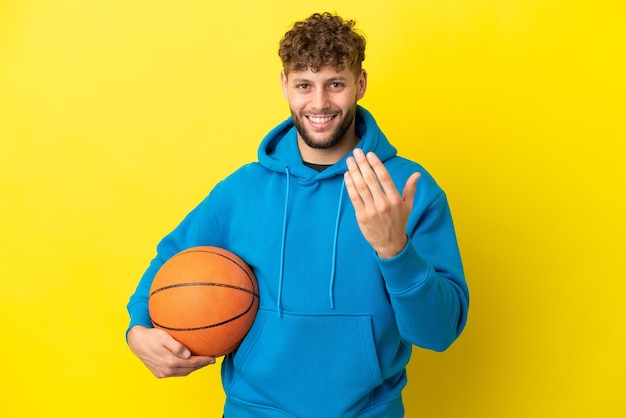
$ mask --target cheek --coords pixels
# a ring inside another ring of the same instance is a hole
[[[342,96],[340,100],[339,98],[335,103],[337,106],[341,107],[344,111],[353,107],[358,99],[359,99],[356,91],[351,91],[350,93]]]
[[[290,108],[294,110],[301,111],[306,110],[309,104],[309,101],[306,96],[295,94],[291,94],[287,97],[289,104]]]

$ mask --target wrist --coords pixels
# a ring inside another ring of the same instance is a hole
[[[401,253],[406,247],[408,243],[408,237],[409,236],[405,235],[403,240],[399,244],[387,246],[386,248],[376,249],[377,256],[381,259],[391,259],[395,257]]]
[[[126,334],[126,340],[129,345],[133,344],[132,343],[132,341],[137,335],[137,334],[146,329],[146,327],[142,325],[133,325],[133,326],[129,328]]]

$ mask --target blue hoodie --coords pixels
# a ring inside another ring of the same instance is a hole
[[[411,173],[421,173],[407,230],[410,239],[402,252],[392,259],[380,259],[361,234],[343,180],[347,156],[320,173],[303,164],[297,146],[296,132],[291,117],[273,129],[261,143],[258,154],[259,161],[242,167],[214,187],[207,198],[188,214],[179,226],[158,244],[157,253],[129,301],[130,327],[136,325],[151,326],[147,305],[148,293],[153,277],[163,263],[177,252],[197,245],[210,245],[225,248],[237,254],[251,266],[259,283],[260,307],[252,328],[237,351],[222,361],[222,382],[226,395],[225,416],[229,418],[297,417],[302,418],[376,417],[395,418],[405,415],[400,392],[407,382],[405,368],[411,355],[412,345],[438,351],[446,349],[460,334],[466,322],[469,298],[451,216],[445,194],[420,165],[400,157],[379,128],[371,114],[359,105],[356,128],[360,141],[357,146],[366,152],[374,151],[384,163],[400,192]]]

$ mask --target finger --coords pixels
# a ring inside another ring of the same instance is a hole
[[[355,209],[358,213],[362,210],[363,206],[363,202],[359,193],[354,183],[351,173],[348,170],[344,175],[345,186],[348,193],[350,199]]]
[[[366,156],[367,160],[376,176],[378,182],[380,187],[382,187],[382,191],[389,197],[400,197],[399,193],[389,173],[382,162],[374,152],[368,152]]]
[[[355,156],[348,157],[347,161],[348,171],[349,176],[350,174],[351,183],[363,204],[367,206],[371,205],[373,201],[371,190],[364,177],[355,155]]]
[[[192,364],[195,369],[203,367],[208,365],[215,364],[216,361],[214,357],[210,356],[193,356],[188,360],[191,360]]]
[[[187,359],[182,359],[179,357],[172,355],[172,359],[168,360],[164,360],[162,364],[159,364],[155,374],[160,377],[186,376],[195,371],[204,367],[215,363],[215,359],[212,357],[198,356],[192,356]]]
[[[370,194],[374,195],[382,191],[382,189],[377,175],[373,169],[368,159],[365,155],[361,149],[355,149],[353,153],[356,162],[362,178],[364,183],[367,187]]]
[[[215,363],[215,358],[211,356],[196,356],[192,355],[187,358],[182,358],[171,352],[169,360],[164,360],[164,374],[172,376],[185,376],[196,370]]]
[[[187,359],[191,357],[191,353],[189,349],[169,335],[170,334],[165,333],[163,342],[163,346],[173,354],[180,358]]]
[[[215,364],[216,361],[214,357],[210,356],[192,356],[187,359],[178,360],[180,361],[177,368],[180,373],[188,374],[191,372],[199,369],[209,365]]]
[[[410,209],[412,209],[414,199],[417,187],[417,183],[420,177],[421,177],[421,173],[417,172],[411,175],[407,181],[403,190],[402,200],[408,204]]]
[[[184,367],[197,365],[202,366],[215,363],[215,358],[212,356],[204,356],[192,355],[191,351],[183,344],[176,340],[171,335],[164,331],[163,332],[163,346],[168,350],[175,356],[187,361]]]

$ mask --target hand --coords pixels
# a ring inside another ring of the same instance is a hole
[[[406,226],[413,206],[413,202],[420,173],[413,173],[406,182],[401,197],[388,172],[378,157],[372,151],[365,155],[361,149],[355,149],[352,156],[348,157],[347,162],[348,170],[344,176],[347,191],[355,209],[358,225],[365,238],[372,246],[380,258],[391,258],[399,254],[407,243]]]
[[[149,369],[157,378],[171,377],[176,376],[186,376],[192,372],[215,362],[214,357],[202,356],[193,356],[189,350],[166,332],[160,329],[152,328],[148,328],[138,325],[131,328],[128,333],[128,344],[131,350]]]

